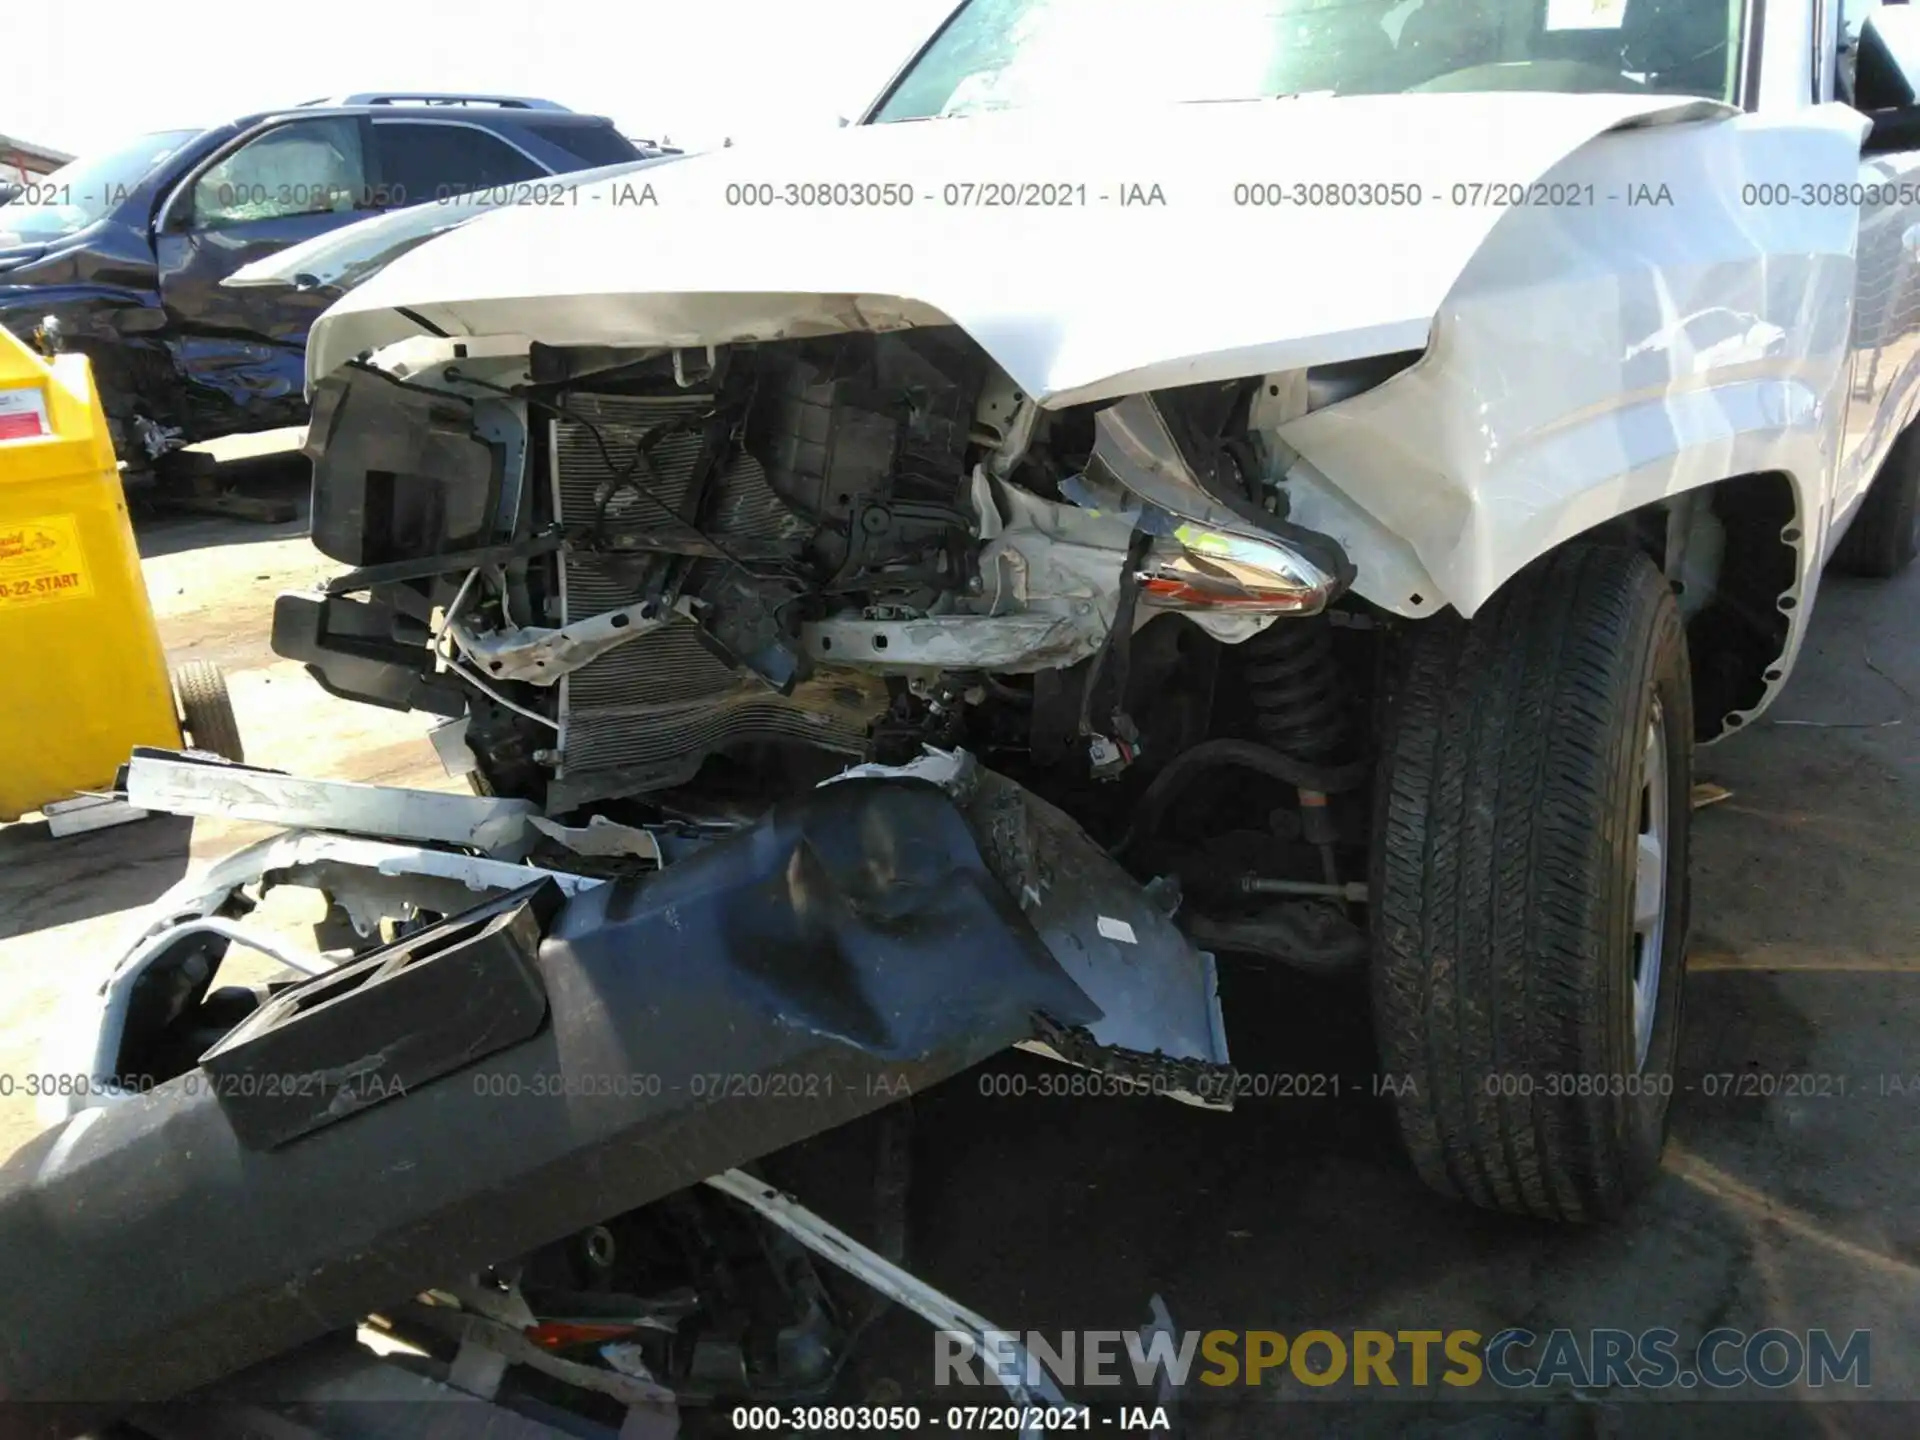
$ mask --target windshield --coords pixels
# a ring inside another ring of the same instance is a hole
[[[1310,93],[1371,94],[1442,90],[1665,93],[1731,100],[1737,91],[1743,0],[969,0],[899,81],[871,118],[883,122],[1059,104],[1225,101]]]
[[[58,240],[97,222],[123,201],[161,162],[202,132],[188,129],[144,134],[113,150],[82,158],[44,177],[29,181],[20,199],[0,207],[0,245]]]

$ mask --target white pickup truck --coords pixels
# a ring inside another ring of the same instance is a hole
[[[1670,1096],[1684,966],[1691,749],[1753,722],[1787,682],[1825,565],[1890,576],[1915,554],[1920,246],[1920,15],[1813,0],[1445,0],[1320,4],[970,0],[914,56],[858,125],[535,194],[474,197],[491,212],[428,241],[348,231],[269,263],[265,276],[357,280],[312,331],[314,542],[362,578],[280,604],[275,643],[340,693],[455,715],[485,785],[565,814],[636,803],[658,814],[753,812],[826,767],[961,746],[1063,809],[1142,878],[1177,877],[1184,933],[1207,952],[1370,972],[1380,1045],[1414,1163],[1435,1187],[1486,1206],[1572,1220],[1613,1214],[1656,1167]]]
[[[0,1300],[0,1395],[159,1400],[429,1289],[462,1354],[658,1409],[727,1368],[686,1366],[708,1299],[645,1315],[598,1362],[542,1354],[527,1327],[589,1314],[552,1278],[582,1264],[637,1296],[683,1226],[643,1207],[708,1187],[949,1330],[985,1323],[740,1171],[1015,1045],[1207,1107],[1239,1094],[1215,968],[1248,957],[1368,981],[1384,1075],[1413,1164],[1436,1189],[1492,1209],[1575,1222],[1615,1215],[1659,1165],[1682,1015],[1692,748],[1752,723],[1786,683],[1825,567],[1888,577],[1914,557],[1920,389],[1920,15],[1796,0],[966,0],[854,126],[388,216],[285,253],[235,280],[343,289],[310,336],[314,542],[349,571],[276,605],[273,643],[336,694],[447,717],[435,739],[474,797],[306,781],[192,757],[136,756],[125,787],[133,804],[293,826],[170,893],[48,1058],[67,1120],[0,1169],[0,1252],[20,1259]],[[366,941],[304,957],[244,925],[258,889],[291,877],[328,890]],[[799,1395],[851,1344],[798,1289],[760,1346]],[[316,978],[270,996],[212,982],[228,943],[261,947]],[[484,1293],[443,1287],[516,1255]]]

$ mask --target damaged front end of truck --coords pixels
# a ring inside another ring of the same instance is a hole
[[[1364,956],[1354,843],[1368,770],[1355,739],[1361,699],[1301,692],[1336,666],[1329,610],[1352,576],[1339,544],[1287,521],[1242,434],[1252,386],[1199,385],[1047,417],[951,327],[637,357],[534,349],[531,388],[467,357],[420,376],[358,362],[317,387],[315,543],[355,567],[321,591],[281,597],[274,640],[338,695],[446,715],[436,743],[481,794],[437,795],[319,782],[162,752],[135,756],[122,788],[139,809],[270,821],[291,832],[168,896],[67,1030],[66,1064],[98,1081],[0,1180],[0,1245],[44,1259],[14,1289],[39,1320],[0,1354],[0,1392],[45,1401],[165,1402],[365,1318],[439,1365],[433,1379],[510,1403],[532,1380],[677,1423],[680,1407],[825,1394],[848,1357],[864,1312],[814,1250],[945,1328],[986,1327],[961,1308],[779,1196],[782,1152],[868,1117],[881,1146],[908,1096],[1016,1047],[1200,1109],[1228,1107],[1235,1089],[1215,968],[1222,949],[1348,974]],[[326,956],[294,955],[247,917],[280,885],[319,889],[348,925]],[[1210,698],[1231,646],[1258,656],[1273,697],[1241,736],[1219,733]],[[295,983],[223,984],[222,957],[255,949],[312,973]],[[1264,890],[1246,881],[1281,852],[1312,882]],[[180,1238],[209,1204],[234,1216],[187,1256]],[[102,1230],[94,1196],[141,1196]]]
[[[1232,199],[1244,154],[1301,156],[1302,177],[1339,184],[1391,153],[1401,174],[1432,179],[1491,153],[1504,180],[1589,184],[1651,155],[1699,175],[1758,141],[1714,102],[1646,94],[1368,96],[1274,107],[1184,106],[1169,120],[854,127],[833,157],[788,156],[824,192],[946,198],[944,215],[759,206],[777,158],[712,155],[582,191],[578,205],[496,212],[377,264],[346,255],[359,283],[314,327],[308,355],[314,542],[343,572],[276,605],[272,642],[337,697],[440,716],[433,743],[472,796],[317,782],[185,755],[136,755],[123,788],[139,808],[278,823],[288,831],[169,895],[64,1031],[62,1065],[94,1082],[0,1177],[0,1250],[33,1258],[0,1313],[0,1396],[161,1403],[366,1319],[422,1357],[406,1374],[531,1414],[530,1395],[666,1436],[698,1405],[829,1394],[864,1325],[839,1271],[945,1328],[981,1335],[987,1321],[900,1269],[893,1126],[903,1098],[1016,1046],[1205,1111],[1234,1094],[1216,966],[1244,959],[1340,978],[1363,974],[1383,928],[1370,903],[1386,811],[1374,781],[1407,622],[1459,626],[1512,576],[1569,536],[1651,503],[1718,524],[1681,492],[1732,472],[1643,447],[1606,476],[1577,472],[1553,446],[1624,395],[1709,404],[1675,379],[1692,345],[1579,347],[1537,319],[1621,296],[1622,329],[1667,324],[1668,275],[1638,264],[1538,277],[1527,257],[1601,254],[1590,220],[1452,206],[1410,228],[1387,207],[1290,211],[1282,265],[1273,220]],[[794,1148],[858,1132],[886,1212],[869,1249],[780,1193]],[[1063,175],[1095,154],[1111,212],[970,209],[979,174]],[[321,957],[291,954],[247,917],[279,885],[320,889],[348,929]],[[296,983],[222,985],[219,964],[238,945],[311,972]],[[1727,263],[1706,246],[1674,263],[1753,289],[1776,267]],[[1186,211],[1155,211],[1155,160],[1189,185]],[[1525,345],[1554,351],[1553,385],[1519,384]],[[1741,672],[1713,717],[1764,702]],[[1017,1399],[1058,1399],[1012,1376]],[[1750,642],[1777,659],[1784,630]]]

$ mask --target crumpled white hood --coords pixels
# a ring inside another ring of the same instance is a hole
[[[1431,317],[1506,208],[1456,202],[1455,185],[1509,187],[1538,179],[1596,135],[1631,121],[1703,119],[1731,109],[1672,97],[1501,93],[1370,96],[1158,107],[1128,114],[1045,111],[862,127],[701,155],[618,182],[581,187],[570,204],[521,205],[487,215],[404,254],[329,310],[311,332],[310,380],[371,349],[438,329],[456,337],[517,336],[551,345],[688,346],[950,322],[966,330],[1029,395],[1054,406],[1425,346]],[[909,189],[912,205],[743,205],[727,187],[765,183],[782,199],[788,186],[864,185]],[[951,204],[966,189],[1043,186],[1086,202],[1062,206]],[[1420,196],[1334,191],[1335,204],[1293,204],[1294,186],[1381,187],[1417,187]],[[1286,201],[1276,207],[1236,204],[1236,186],[1274,184]]]

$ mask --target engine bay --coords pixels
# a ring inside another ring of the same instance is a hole
[[[363,567],[381,628],[353,626],[363,640],[438,650],[443,670],[410,657],[428,689],[461,684],[474,721],[468,742],[498,792],[541,796],[552,809],[686,785],[709,759],[799,747],[841,757],[869,754],[871,735],[951,743],[967,709],[993,729],[1010,709],[1031,712],[1036,674],[1072,671],[1168,612],[1181,612],[1214,640],[1243,641],[1279,614],[1318,612],[1342,588],[1344,559],[1330,541],[1285,524],[1284,498],[1244,435],[1250,386],[1215,386],[1054,413],[1040,411],[965,337],[949,329],[846,335],[702,354],[693,374],[685,351],[639,359],[532,348],[522,386],[497,385],[470,363],[443,367],[436,390],[364,365],[322,385],[308,445],[316,464],[313,540],[330,557]],[[1111,701],[1075,718],[1092,766],[1119,761],[1132,739],[1111,733]],[[1179,531],[1184,518],[1218,522],[1231,544],[1209,548]],[[1169,484],[1189,518],[1155,508],[1151,483]],[[1263,597],[1254,587],[1277,580],[1288,593]]]
[[[338,695],[446,716],[435,743],[478,793],[529,800],[554,817],[740,825],[854,764],[906,765],[928,750],[968,753],[1061,810],[1143,881],[1162,875],[1195,900],[1180,915],[1194,940],[1319,968],[1355,964],[1364,946],[1353,912],[1368,820],[1362,790],[1379,615],[1347,593],[1353,569],[1334,540],[1288,521],[1286,449],[1269,434],[1275,413],[1319,408],[1389,378],[1412,357],[1167,391],[1052,411],[1036,406],[963,332],[941,327],[668,352],[548,348],[488,355],[448,342],[407,342],[321,382],[310,432],[315,546],[354,569],[315,593],[280,597],[273,643]]]

